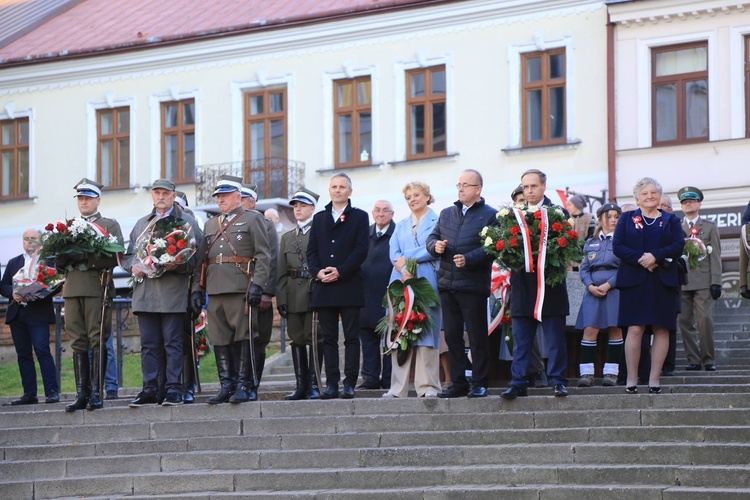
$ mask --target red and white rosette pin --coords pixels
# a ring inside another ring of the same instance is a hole
[[[633,216],[632,219],[636,228],[639,229],[643,229],[644,226],[643,225],[642,219],[641,217],[636,215],[637,216]]]

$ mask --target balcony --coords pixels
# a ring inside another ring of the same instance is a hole
[[[196,205],[207,205],[215,203],[212,194],[221,175],[230,175],[242,178],[245,183],[258,185],[259,200],[288,200],[304,183],[305,163],[282,158],[267,158],[259,160],[211,164],[196,166]]]

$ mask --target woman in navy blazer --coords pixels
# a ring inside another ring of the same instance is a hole
[[[676,262],[681,256],[685,240],[679,218],[658,208],[663,189],[656,179],[645,177],[636,182],[633,193],[639,208],[622,214],[615,229],[613,241],[614,253],[621,261],[616,278],[617,287],[620,291],[620,301],[619,316],[622,326],[628,326],[625,346],[627,369],[627,393],[637,393],[637,371],[640,355],[641,339],[646,325],[652,325],[654,337],[651,353],[651,368],[648,385],[650,393],[660,393],[659,375],[668,349],[669,330],[675,329],[680,287]]]

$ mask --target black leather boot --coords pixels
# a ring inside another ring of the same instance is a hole
[[[256,341],[255,346],[255,359],[256,361],[255,366],[256,376],[258,384],[260,384],[263,372],[266,358],[265,348],[259,347]]]
[[[189,355],[183,355],[183,367],[182,371],[183,377],[183,400],[184,404],[192,404],[194,401],[194,394],[196,382],[195,373],[197,366],[194,368],[192,355],[188,354]]]
[[[86,409],[90,411],[103,408],[103,402],[101,398],[103,380],[103,376],[106,371],[107,355],[106,346],[103,351],[99,348],[92,349],[90,379],[91,385],[91,394]]]
[[[254,383],[252,375],[252,370],[249,341],[244,341],[233,343],[233,348],[240,352],[239,361],[239,377],[237,389],[232,397],[228,402],[236,404],[257,400],[257,390]]]
[[[307,398],[307,390],[309,374],[308,359],[306,347],[302,345],[303,346],[291,345],[293,365],[295,373],[296,385],[295,391],[284,398],[286,400],[299,400]]]
[[[317,379],[315,371],[314,356],[312,346],[309,346],[309,363],[308,361],[309,368],[309,382],[307,392],[307,399],[320,399],[319,381]],[[323,355],[322,344],[318,344],[318,366],[322,368],[323,364]]]
[[[227,403],[236,389],[236,379],[233,379],[231,344],[224,346],[213,346],[216,360],[217,369],[221,386],[220,392],[216,395],[208,398],[207,403],[212,404]]]
[[[67,405],[65,409],[68,412],[85,409],[88,403],[90,391],[89,361],[87,352],[73,352],[73,362],[76,385],[76,400],[72,403]]]

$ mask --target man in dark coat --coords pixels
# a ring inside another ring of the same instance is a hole
[[[10,326],[11,334],[17,355],[19,370],[24,394],[17,400],[10,402],[14,405],[37,404],[37,382],[33,356],[34,351],[39,364],[46,397],[46,403],[59,403],[59,390],[54,362],[50,349],[50,324],[55,323],[55,315],[53,310],[52,295],[36,300],[30,300],[13,292],[13,278],[18,271],[24,267],[28,268],[32,263],[34,254],[40,244],[38,231],[29,228],[23,234],[23,245],[24,253],[10,260],[7,265],[0,286],[0,294],[11,299],[6,314],[6,323]],[[29,270],[29,277],[36,275],[36,270]]]
[[[362,347],[362,366],[361,373],[363,381],[359,388],[370,389],[390,388],[391,356],[383,356],[380,337],[375,330],[376,325],[385,314],[385,310],[382,305],[393,267],[393,263],[390,258],[390,239],[396,224],[392,221],[394,212],[391,203],[385,200],[377,200],[372,212],[375,223],[369,228],[369,247],[367,257],[362,267],[364,281],[365,305],[360,315],[360,327],[359,336]]]
[[[426,246],[431,255],[440,258],[438,277],[438,289],[441,301],[445,338],[449,349],[452,385],[437,396],[443,398],[468,397],[483,397],[487,396],[488,358],[489,346],[488,342],[487,299],[490,293],[491,266],[493,258],[484,251],[479,233],[484,227],[495,223],[497,210],[487,205],[481,195],[483,184],[482,175],[475,170],[464,170],[459,178],[458,187],[458,201],[441,212],[436,226],[427,239]],[[464,325],[468,334],[472,359],[472,378],[471,389],[465,376],[465,364]]]
[[[359,371],[360,348],[358,334],[360,308],[364,305],[363,283],[361,266],[367,256],[369,219],[367,213],[351,206],[350,197],[352,190],[351,178],[344,173],[337,173],[331,179],[329,186],[330,203],[320,212],[315,215],[307,250],[307,258],[311,273],[316,278],[310,305],[318,314],[323,343],[327,388],[321,395],[321,399],[330,399],[339,397],[338,383],[340,379],[338,339],[338,324],[340,316],[344,332],[345,358],[345,376],[342,398],[349,399],[353,398]]]
[[[500,395],[504,398],[509,399],[527,395],[527,370],[534,337],[540,322],[535,319],[533,315],[538,292],[536,272],[528,273],[524,269],[511,271],[511,306],[512,328],[514,342],[511,386]],[[567,364],[567,354],[565,336],[565,320],[569,310],[566,282],[553,286],[545,285],[541,324],[548,349],[548,359],[547,374],[549,382],[554,386],[554,394],[559,397],[567,396],[567,380],[564,375]],[[521,179],[527,207],[537,207],[541,205],[553,205],[545,195],[546,187],[546,174],[533,168],[523,173]],[[567,217],[568,212],[561,208]]]

